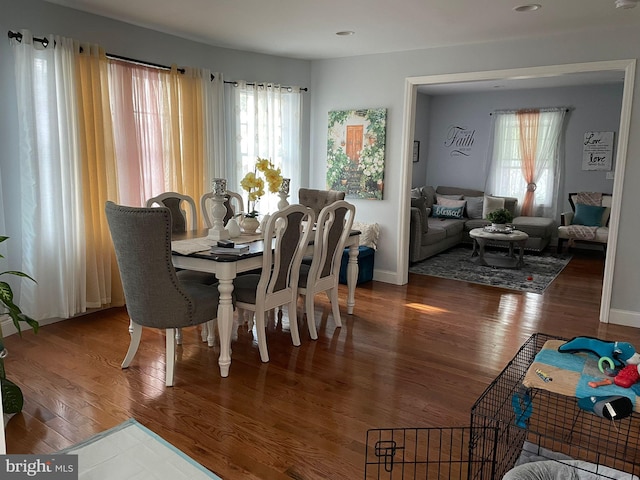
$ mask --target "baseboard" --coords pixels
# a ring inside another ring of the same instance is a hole
[[[7,337],[14,334],[18,333],[18,332],[11,318],[8,315],[4,314],[0,316],[0,323],[2,330],[3,337]],[[60,318],[52,318],[37,322],[42,326],[55,323],[60,321],[65,320]],[[27,324],[21,321],[21,330],[26,331],[31,330],[31,327]]]
[[[626,311],[625,310],[611,309],[609,316],[609,323],[614,324],[633,327],[640,328],[640,312]]]
[[[374,269],[373,280],[397,285],[402,285],[396,271],[390,271]]]

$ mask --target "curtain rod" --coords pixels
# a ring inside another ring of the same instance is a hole
[[[107,58],[119,60],[126,62],[152,67],[165,70],[171,70],[170,66],[140,60],[114,54],[106,53]],[[13,32],[9,29],[8,34],[9,39],[15,38],[20,43],[23,35],[19,32]],[[46,37],[42,38],[33,37],[33,40],[39,42],[46,48],[50,42]],[[261,84],[252,83],[248,83],[246,85],[263,87],[271,84],[259,83]],[[224,81],[225,84],[233,84],[234,86],[238,86],[238,81]],[[185,74],[185,68],[177,68],[178,72]],[[282,88],[287,89],[291,91],[293,87],[283,86]],[[302,88],[299,90],[307,92],[308,88]],[[211,81],[213,81],[215,77],[212,73],[211,76]],[[82,53],[82,46],[81,51]]]
[[[520,111],[534,111],[536,110],[542,112],[556,111],[561,110],[565,110],[565,112],[569,112],[571,109],[567,107],[547,107],[545,108],[534,108],[516,109],[496,110],[488,114],[491,116],[494,114],[516,113]]]

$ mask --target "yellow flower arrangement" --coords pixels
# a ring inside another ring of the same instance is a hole
[[[276,168],[270,160],[258,157],[253,171],[248,172],[240,182],[241,187],[248,193],[248,212],[244,215],[247,217],[257,217],[258,213],[255,206],[257,201],[265,194],[265,179],[270,193],[277,193],[282,183],[282,177],[280,168]],[[264,176],[264,180],[260,175],[260,172]]]

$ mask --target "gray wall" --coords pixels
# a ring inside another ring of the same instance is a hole
[[[80,41],[100,44],[109,53],[160,64],[207,68],[214,72],[221,72],[226,80],[263,81],[305,87],[310,87],[310,62],[213,47],[181,38],[38,0],[0,0],[0,31],[4,39],[0,44],[0,147],[0,166],[2,170],[2,188],[3,205],[15,209],[20,209],[18,172],[6,168],[8,159],[18,157],[18,135],[16,121],[15,84],[12,52],[6,36],[7,31],[29,30],[38,38],[52,33],[74,38]],[[306,92],[303,96],[302,155],[302,181],[305,185],[308,170],[310,94]],[[20,258],[19,247],[20,243],[16,233],[20,231],[19,225],[7,221],[6,232],[0,232],[11,237],[8,247],[10,259]]]
[[[327,112],[334,109],[381,107],[388,108],[385,184],[385,195],[382,201],[354,201],[360,221],[375,221],[381,224],[381,236],[376,255],[376,276],[391,276],[399,271],[397,251],[407,245],[399,245],[400,230],[408,238],[404,231],[406,220],[398,217],[401,203],[406,201],[403,180],[400,174],[402,161],[403,123],[405,117],[404,98],[406,77],[413,77],[611,60],[633,59],[640,56],[640,31],[632,28],[620,28],[516,40],[512,39],[489,43],[418,50],[406,52],[314,61],[312,65],[312,84],[313,88],[311,126],[311,183],[318,187],[324,186]],[[640,235],[640,217],[636,213],[638,202],[634,187],[640,182],[640,109],[640,87],[637,81],[634,88],[633,112],[623,193],[618,244],[613,282],[612,308],[619,311],[640,312],[640,297],[637,293],[640,282],[640,255],[637,255],[637,239]]]
[[[491,144],[493,118],[490,114],[493,110],[562,106],[570,108],[565,118],[564,147],[561,153],[565,159],[559,194],[560,204],[559,213],[569,208],[568,193],[580,191],[597,191],[605,193],[613,193],[613,179],[607,179],[605,171],[590,171],[582,170],[583,139],[586,131],[612,131],[616,141],[619,127],[623,85],[605,85],[538,89],[431,96],[428,106],[428,130],[424,131],[422,123],[417,120],[415,137],[427,135],[429,148],[425,153],[426,173],[419,184],[456,186],[484,190],[489,167],[488,156]],[[454,148],[446,145],[451,126],[457,126],[473,132],[473,144],[465,148],[464,154],[454,154]],[[416,117],[425,115],[421,100],[416,107]],[[414,182],[418,179],[414,167]],[[419,99],[427,95],[419,94]],[[616,153],[614,144],[614,159]]]
[[[430,136],[431,128],[430,119],[431,105],[430,107],[431,96],[419,94],[416,99],[415,129],[414,136],[414,140],[420,142],[419,147],[419,155],[418,162],[412,164],[412,187],[418,187],[424,185],[426,180],[430,146]]]

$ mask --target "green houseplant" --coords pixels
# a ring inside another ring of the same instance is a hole
[[[503,225],[512,222],[513,216],[510,211],[505,208],[503,208],[487,213],[487,218],[492,224],[496,224]]]
[[[0,321],[0,387],[2,395],[2,403],[4,414],[12,414],[20,412],[22,410],[24,399],[21,389],[15,384],[6,378],[4,358],[8,355],[3,343],[2,325]],[[27,323],[36,333],[39,327],[38,322],[25,314],[21,310],[14,302],[12,288],[6,281],[0,281],[0,301],[5,311],[11,318],[19,334],[21,335],[21,322]],[[23,272],[17,271],[5,271],[0,273],[0,276],[7,275],[12,275],[27,278],[35,282],[33,278]],[[5,241],[10,237],[0,236],[0,243]],[[0,254],[0,259],[5,257]]]

